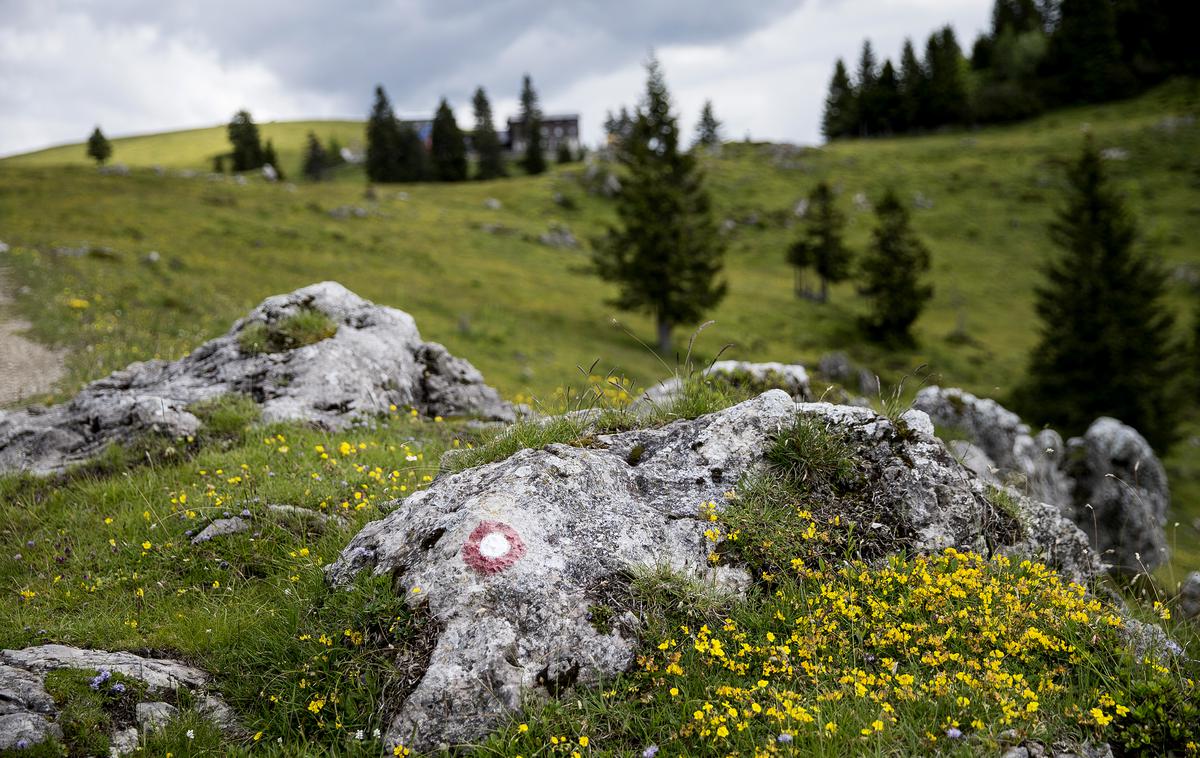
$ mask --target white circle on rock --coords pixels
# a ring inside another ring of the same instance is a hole
[[[486,558],[493,559],[499,558],[508,553],[511,548],[508,538],[500,532],[491,532],[484,537],[479,543],[479,551],[482,556]]]

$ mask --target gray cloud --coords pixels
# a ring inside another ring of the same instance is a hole
[[[605,109],[634,101],[640,88],[640,63],[652,48],[658,51],[689,126],[702,98],[712,96],[735,137],[745,130],[779,139],[814,140],[822,95],[834,54],[853,58],[864,35],[875,37],[879,51],[894,54],[903,33],[923,38],[935,25],[954,21],[967,39],[987,16],[990,0],[762,0],[746,4],[715,0],[582,0],[558,3],[532,0],[361,0],[338,7],[312,0],[209,0],[200,4],[151,0],[0,0],[0,111],[17,116],[0,129],[0,153],[79,137],[98,119],[112,134],[221,122],[243,105],[262,118],[364,116],[376,82],[385,85],[399,113],[429,113],[441,96],[449,97],[465,123],[470,93],[478,84],[487,88],[501,116],[513,109],[522,73],[530,72],[547,108],[584,112],[586,137],[595,139]]]

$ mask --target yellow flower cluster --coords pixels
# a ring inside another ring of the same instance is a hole
[[[1113,638],[1123,620],[1079,585],[1065,582],[1047,566],[948,550],[941,555],[893,560],[881,567],[853,561],[825,570],[792,564],[796,574],[777,584],[766,613],[743,625],[731,618],[718,625],[682,626],[639,661],[644,672],[686,709],[679,737],[696,739],[717,749],[732,736],[751,729],[761,735],[779,735],[789,745],[793,735],[833,736],[839,728],[867,739],[887,731],[903,710],[907,728],[924,730],[930,743],[967,730],[987,734],[1009,729],[1036,732],[1044,705],[1070,687],[1073,668],[1082,661],[1081,641]],[[1098,692],[1090,723],[1101,728],[1130,711],[1110,694]],[[933,722],[911,723],[913,714],[923,714]]]

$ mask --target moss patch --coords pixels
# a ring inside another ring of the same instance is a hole
[[[333,336],[337,331],[337,326],[325,313],[309,308],[302,308],[296,313],[274,323],[256,322],[247,325],[238,335],[238,341],[242,351],[248,355],[283,352],[318,342]]]

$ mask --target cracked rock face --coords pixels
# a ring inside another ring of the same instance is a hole
[[[896,521],[885,526],[898,536],[896,545],[929,552],[950,546],[1031,555],[1056,563],[1070,576],[1090,576],[1097,568],[1084,536],[1054,508],[1016,495],[1020,519],[1030,526],[1006,538],[998,528],[982,482],[959,465],[936,437],[925,414],[908,413],[900,427],[866,409],[794,401],[784,391],[774,390],[724,411],[660,428],[598,436],[592,448],[552,445],[437,479],[429,489],[412,495],[384,519],[368,524],[325,571],[332,584],[347,584],[360,571],[391,575],[410,603],[427,607],[437,639],[424,676],[393,714],[388,741],[423,750],[478,740],[520,706],[523,695],[553,696],[573,684],[593,684],[627,669],[634,659],[635,629],[620,623],[602,632],[588,620],[597,587],[623,586],[637,567],[669,566],[681,573],[736,589],[750,579],[737,567],[710,568],[700,505],[711,500],[720,506],[742,477],[759,467],[774,435],[802,413],[823,417],[851,438]]]
[[[238,728],[232,712],[220,697],[207,691],[210,677],[204,672],[169,659],[145,658],[131,653],[77,648],[63,645],[51,644],[17,650],[0,650],[0,751],[36,745],[50,738],[62,738],[62,729],[57,725],[58,707],[44,687],[46,673],[62,669],[80,669],[91,672],[110,671],[143,681],[152,693],[170,693],[182,688],[193,691],[198,710],[226,731],[235,732]],[[160,725],[176,711],[172,706],[161,702],[149,702],[136,705],[137,721]],[[130,753],[137,744],[137,730],[134,725],[119,725],[111,741],[118,754]]]
[[[1034,499],[1055,505],[1092,539],[1094,549],[1114,571],[1134,573],[1159,566],[1169,558],[1165,529],[1169,492],[1165,470],[1149,444],[1135,429],[1107,416],[1096,420],[1083,436],[1066,441],[1051,428],[1033,434],[1017,415],[995,402],[954,388],[926,387],[919,392],[913,406],[927,413],[937,425],[963,431],[970,440],[951,443],[965,465],[983,478],[1012,485]]]
[[[236,322],[227,334],[206,343],[181,360],[139,362],[85,387],[72,401],[49,408],[33,408],[0,413],[0,473],[17,470],[49,473],[94,456],[111,442],[126,442],[146,432],[181,438],[197,433],[201,421],[188,409],[191,404],[233,393],[249,396],[261,406],[263,421],[300,420],[335,428],[364,417],[389,411],[389,405],[410,406],[429,416],[477,415],[490,420],[513,421],[514,411],[466,360],[452,356],[441,344],[423,342],[410,314],[366,301],[335,282],[325,282],[266,299],[246,317]],[[336,328],[335,334],[312,344],[265,353],[247,353],[238,340],[243,331],[278,325],[290,317],[312,310],[324,314]]]

